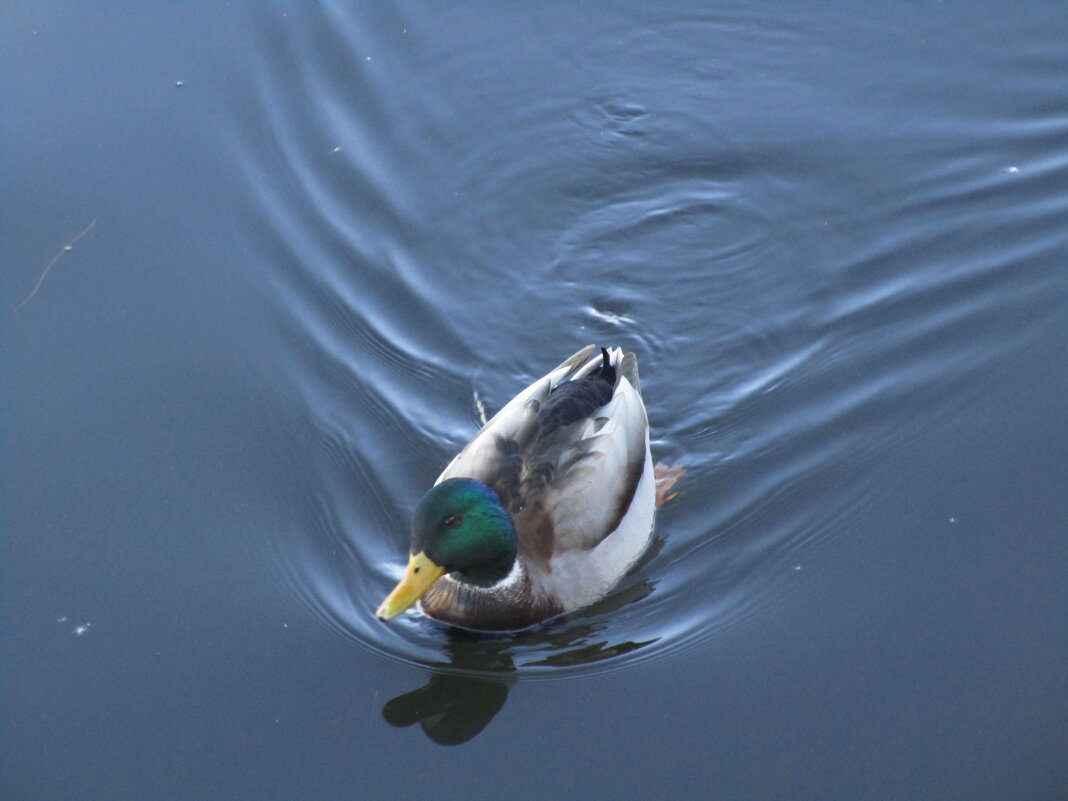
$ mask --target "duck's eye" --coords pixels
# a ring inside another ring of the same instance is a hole
[[[460,525],[461,521],[461,517],[457,515],[448,515],[443,521],[443,526],[447,528],[454,528]]]

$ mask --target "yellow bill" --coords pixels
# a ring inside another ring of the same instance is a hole
[[[423,552],[411,555],[403,578],[377,609],[376,616],[383,620],[389,620],[407,609],[420,598],[445,571],[445,569],[433,563]]]

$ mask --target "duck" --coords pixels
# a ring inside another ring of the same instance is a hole
[[[415,508],[410,529],[410,552],[404,575],[375,612],[379,620],[390,620],[416,604],[422,615],[450,626],[479,631],[521,630],[591,604],[605,596],[639,559],[651,540],[658,495],[651,453],[648,419],[640,389],[636,356],[621,349],[588,345],[529,386],[492,417],[448,465]]]

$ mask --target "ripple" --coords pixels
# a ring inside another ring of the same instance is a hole
[[[593,43],[564,34],[558,46],[657,59],[659,75],[623,85],[607,70],[574,95],[541,90],[570,68],[523,51],[497,62],[530,101],[496,106],[478,85],[453,85],[466,70],[464,53],[436,51],[404,15],[329,7],[274,20],[262,34],[269,68],[248,78],[255,90],[241,100],[245,134],[233,147],[247,180],[246,240],[263,262],[268,298],[289,350],[279,372],[294,383],[303,401],[308,472],[302,532],[271,546],[286,585],[313,617],[348,641],[390,659],[445,670],[451,663],[441,627],[414,614],[382,626],[372,612],[400,573],[408,518],[420,494],[474,432],[476,401],[497,410],[518,390],[588,341],[636,350],[658,459],[686,467],[681,496],[658,513],[655,547],[603,602],[529,631],[484,637],[493,647],[483,672],[543,678],[617,670],[664,659],[760,621],[809,556],[849,535],[850,522],[883,491],[868,480],[872,467],[983,392],[990,370],[1056,320],[1066,301],[1058,271],[1068,240],[1063,228],[1066,118],[1061,110],[1045,109],[1024,120],[976,118],[964,143],[936,119],[886,148],[905,167],[859,205],[849,182],[870,176],[839,170],[839,141],[808,145],[802,157],[773,130],[739,131],[741,111],[713,113],[719,85],[741,66],[696,55],[726,36],[797,48],[800,34],[758,17],[728,22],[711,15],[635,25],[626,15]],[[786,100],[816,92],[811,76],[768,85]],[[667,109],[656,94],[664,80],[681,104]],[[412,96],[426,104],[410,122]],[[477,676],[477,664],[452,667]]]

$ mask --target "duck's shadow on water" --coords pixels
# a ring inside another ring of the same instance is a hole
[[[551,624],[526,631],[508,634],[484,634],[453,628],[444,630],[446,660],[427,666],[430,671],[426,685],[391,699],[382,707],[382,717],[393,727],[407,727],[418,723],[426,736],[438,745],[459,745],[477,737],[504,707],[509,693],[521,676],[513,654],[526,651],[550,652],[547,656],[522,664],[539,667],[571,667],[598,662],[631,652],[656,642],[656,638],[639,642],[627,641],[612,644],[597,635],[606,628],[603,624],[568,619],[574,616],[564,616]],[[623,589],[584,611],[583,617],[596,617],[640,600],[653,591],[652,583],[642,581]]]
[[[466,639],[477,635],[450,630],[446,649],[450,658],[445,665],[437,667],[424,686],[391,699],[382,707],[382,716],[391,726],[404,727],[418,723],[427,737],[438,745],[459,745],[476,737],[504,706],[510,689],[517,679],[515,666],[505,644]],[[470,671],[491,674],[491,678],[473,675]]]

